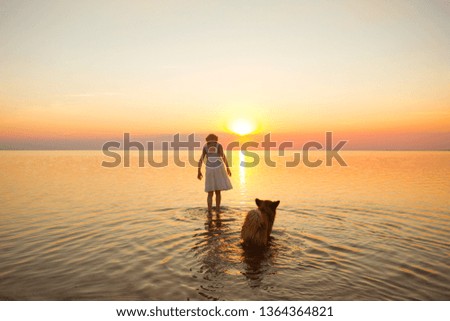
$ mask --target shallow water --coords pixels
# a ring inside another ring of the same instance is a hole
[[[339,166],[311,168],[300,165],[294,168],[258,166],[254,168],[238,167],[240,154],[233,154],[233,191],[223,192],[223,213],[210,217],[205,213],[206,195],[193,167],[138,168],[135,153],[131,167],[103,168],[100,164],[106,157],[99,151],[2,151],[0,159],[1,174],[0,193],[2,205],[0,212],[0,299],[24,300],[450,300],[450,152],[342,152],[348,167]],[[269,248],[262,251],[245,251],[240,244],[239,232],[247,211],[255,207],[254,198],[281,200]]]

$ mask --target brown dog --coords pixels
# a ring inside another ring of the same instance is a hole
[[[276,209],[279,205],[280,201],[273,202],[268,200],[260,200],[256,197],[255,201],[259,209],[249,211],[245,219],[241,232],[241,238],[243,239],[244,245],[265,246],[268,244],[269,239],[272,229],[275,218],[276,213]]]

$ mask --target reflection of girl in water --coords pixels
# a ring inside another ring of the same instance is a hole
[[[215,192],[216,196],[216,212],[220,214],[221,192],[223,190],[228,190],[232,189],[232,185],[228,176],[231,176],[231,172],[225,155],[223,149],[222,145],[218,143],[218,136],[211,134],[206,137],[206,143],[203,148],[201,157],[198,164],[198,179],[201,180],[203,176],[201,172],[201,167],[204,160],[206,158],[205,168],[206,166],[205,181],[205,190],[208,194],[207,200],[208,212],[210,215],[212,211],[212,199]]]

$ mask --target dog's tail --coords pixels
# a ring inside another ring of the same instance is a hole
[[[263,232],[267,229],[267,223],[263,218],[262,213],[258,210],[252,210],[248,212],[241,231],[241,237],[245,243],[244,244],[265,245],[267,241],[266,235],[267,234]]]

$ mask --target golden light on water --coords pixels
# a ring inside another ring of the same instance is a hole
[[[243,152],[241,150],[239,153],[239,175],[241,188],[245,186],[246,178],[245,167],[240,165],[241,163],[245,161],[245,156]]]
[[[237,134],[241,136],[244,136],[254,132],[256,129],[256,124],[248,119],[241,118],[233,121],[229,123],[229,128],[232,132]]]

